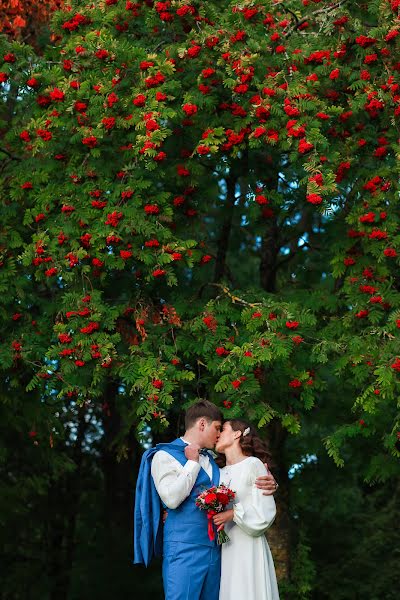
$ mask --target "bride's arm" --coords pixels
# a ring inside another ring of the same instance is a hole
[[[254,484],[258,476],[265,474],[265,466],[258,460],[250,461],[248,477],[249,492],[244,501],[235,503],[233,509],[234,510],[233,521],[247,534],[254,537],[262,535],[272,524],[275,518],[276,512],[276,507],[274,499],[272,495],[264,496],[262,490],[257,488]]]

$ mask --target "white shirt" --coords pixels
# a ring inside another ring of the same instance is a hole
[[[201,467],[212,479],[212,466],[208,456],[200,454],[198,462],[189,459],[184,466],[166,451],[160,450],[154,456],[151,467],[151,472],[156,489],[161,499],[168,508],[175,509],[188,497],[194,485]],[[190,442],[188,442],[181,438],[187,445]]]

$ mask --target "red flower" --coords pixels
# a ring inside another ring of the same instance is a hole
[[[394,40],[400,33],[400,31],[396,29],[392,29],[385,37],[385,41],[389,43],[390,42]]]
[[[216,354],[219,356],[225,356],[230,354],[230,352],[226,349],[223,347],[217,347],[216,350]]]
[[[64,92],[63,92],[58,88],[54,88],[53,91],[51,91],[49,95],[50,97],[53,101],[57,101],[59,102],[64,100],[65,96]]]
[[[83,367],[85,364],[86,363],[82,360],[78,359],[74,361],[76,366],[79,367]]]
[[[161,277],[165,275],[166,273],[167,272],[163,269],[156,268],[152,273],[153,277]]]
[[[50,131],[42,129],[38,129],[36,132],[38,136],[42,138],[44,141],[48,141],[52,139],[52,134]]]
[[[45,271],[45,275],[46,277],[50,277],[56,274],[57,272],[57,268],[53,267]]]
[[[99,258],[92,258],[92,265],[95,267],[99,268],[104,267],[104,260],[100,260]]]
[[[182,177],[186,177],[190,175],[190,171],[183,165],[177,165],[177,168],[176,166],[178,176]]]
[[[384,252],[383,252],[386,257],[396,257],[397,255],[397,253],[395,249],[393,248],[388,248],[384,249]]]
[[[395,362],[390,367],[398,372],[400,372],[400,359],[398,358],[396,358]]]
[[[314,148],[314,145],[313,144],[308,142],[304,139],[300,139],[298,146],[298,151],[299,153],[304,154],[310,151]]]
[[[217,500],[217,495],[214,493],[210,493],[206,495],[204,499],[206,504],[211,504]]]
[[[297,335],[298,336],[294,336],[291,338],[294,344],[295,343],[296,345],[300,345],[304,340],[301,336]]]
[[[345,266],[351,266],[355,264],[356,264],[356,260],[350,257],[346,257],[343,262]]]
[[[201,50],[201,46],[197,45],[195,45],[193,46],[187,50],[187,56],[190,58],[194,58],[198,56]]]
[[[370,64],[377,61],[378,59],[378,55],[376,54],[370,54],[372,55],[367,55],[364,59],[364,64]]]
[[[145,205],[144,210],[146,214],[151,215],[159,214],[159,208],[157,205],[153,204],[149,205]]]
[[[378,229],[374,229],[369,235],[369,239],[375,239],[380,240],[385,239],[388,237],[386,232],[382,231]]]
[[[308,202],[315,205],[319,205],[322,203],[323,199],[319,194],[313,193],[312,194],[308,194],[306,198]]]
[[[205,264],[211,261],[212,260],[212,256],[207,254],[205,255],[203,255],[200,261],[200,264]]]
[[[192,6],[188,5],[184,5],[176,10],[176,14],[181,17],[184,16],[189,13],[193,15],[194,13],[195,15],[195,8]]]
[[[364,48],[366,48],[374,44],[377,40],[376,38],[369,37],[362,35],[360,36],[358,36],[355,41],[356,41],[357,44]]]
[[[219,492],[219,493],[215,494],[217,495],[217,501],[223,505],[224,506],[226,506],[230,501],[229,495],[228,494]]]
[[[107,50],[103,49],[100,49],[95,52],[95,56],[100,59],[103,60],[104,60],[109,57],[109,53]]]
[[[29,142],[31,140],[29,132],[27,130],[23,130],[19,135],[20,139],[25,142]]]
[[[364,223],[374,223],[375,219],[375,213],[371,212],[368,213],[359,217],[359,222]]]
[[[234,388],[237,389],[241,386],[242,382],[240,379],[237,379],[231,382],[231,383]]]
[[[108,130],[112,129],[115,125],[116,120],[115,117],[104,117],[102,120],[102,122],[105,128]]]
[[[132,252],[129,250],[120,250],[120,255],[123,260],[126,260],[132,257]]]
[[[214,332],[216,331],[217,326],[217,322],[215,318],[211,315],[207,315],[202,319],[207,328]]]
[[[89,322],[88,325],[82,328],[80,328],[80,332],[84,334],[90,334],[99,329],[99,323],[97,322]]]
[[[184,104],[182,108],[186,115],[189,116],[193,115],[197,113],[198,109],[197,105],[186,103],[188,104]]]
[[[62,333],[58,335],[58,340],[59,338],[60,343],[69,343],[72,341],[72,337],[70,335],[63,333]]]
[[[254,312],[252,315],[252,319],[258,318],[262,317],[262,313],[260,312]]]
[[[114,212],[107,214],[107,219],[105,223],[106,225],[110,225],[114,227],[116,227],[121,219],[123,218],[123,214],[122,212],[112,211]]]
[[[296,388],[301,387],[302,384],[300,380],[298,379],[294,379],[289,382],[289,387]]]
[[[152,239],[150,240],[145,242],[145,247],[159,247],[160,245],[159,241],[156,239]]]
[[[357,313],[355,315],[356,318],[364,318],[368,316],[369,312],[369,311],[365,309],[366,310],[361,310]]]
[[[146,78],[145,80],[145,84],[147,88],[157,87],[157,86],[162,84],[165,80],[165,76],[160,72],[157,72],[157,74],[151,77]]]
[[[89,136],[82,139],[82,143],[90,148],[93,148],[97,146],[98,142],[97,138],[96,137],[92,135],[93,136]]]
[[[146,101],[146,96],[142,94],[139,94],[134,98],[133,103],[135,106],[140,107],[144,106]]]
[[[210,147],[203,145],[199,145],[197,148],[197,153],[201,155],[206,155],[210,153]]]
[[[255,198],[256,203],[260,205],[260,206],[268,204],[268,200],[264,195],[258,194]]]
[[[155,64],[154,62],[150,61],[142,61],[139,66],[141,70],[146,70],[149,68],[154,66]]]
[[[279,132],[273,129],[271,129],[267,131],[267,136],[271,141],[278,142],[279,138]]]
[[[10,53],[5,54],[3,57],[4,62],[13,63],[15,62],[16,58],[14,54],[10,52]]]
[[[297,329],[299,325],[299,322],[295,321],[287,321],[285,325],[286,325],[287,328],[292,329]]]
[[[155,378],[152,382],[153,387],[155,387],[157,389],[162,389],[163,385],[164,385],[162,380],[156,379]]]

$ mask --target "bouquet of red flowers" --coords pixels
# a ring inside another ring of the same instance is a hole
[[[216,514],[224,511],[226,507],[235,497],[235,492],[233,491],[223,484],[211,487],[199,494],[195,502],[197,507],[207,511],[208,525],[208,535],[210,540],[215,540],[215,534],[212,517]],[[224,526],[222,523],[217,530],[217,543],[220,544],[229,541],[229,537],[224,530]]]

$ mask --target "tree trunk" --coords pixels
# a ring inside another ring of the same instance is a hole
[[[229,247],[229,243],[232,226],[232,221],[234,212],[236,179],[232,175],[227,177],[226,178],[226,194],[224,210],[224,219],[220,231],[220,235],[217,246],[217,252],[214,276],[214,282],[219,282],[224,276],[226,269],[226,258]]]
[[[274,474],[279,484],[279,489],[276,495],[277,513],[275,523],[268,532],[268,538],[273,556],[278,580],[289,579],[290,571],[291,539],[289,509],[289,489],[288,468],[284,461],[284,446],[287,435],[286,431],[278,421],[272,421],[268,426],[266,431],[268,443],[275,464]],[[269,223],[262,240],[259,273],[260,271],[260,283],[263,289],[271,293],[276,292],[277,272],[279,264],[278,257],[281,242],[277,221],[274,217]],[[278,184],[278,173],[276,176],[272,175],[272,179]]]
[[[262,239],[260,263],[260,281],[262,288],[271,293],[276,292],[276,281],[278,257],[278,253],[280,248],[279,241],[279,231],[277,223],[275,219],[273,219],[267,229]]]
[[[48,572],[51,588],[49,596],[50,600],[67,600],[69,593],[70,582],[76,546],[75,534],[81,490],[81,472],[83,456],[82,449],[88,424],[85,418],[85,408],[80,408],[78,414],[78,425],[77,436],[72,453],[72,458],[76,466],[73,472],[68,474],[60,481],[56,481],[50,490],[48,499],[49,503],[49,514],[53,513],[53,519],[50,520],[48,532]]]
[[[288,432],[284,429],[279,421],[272,421],[267,428],[267,434],[268,444],[271,451],[274,463],[273,470],[274,475],[279,485],[278,491],[275,495],[277,510],[276,518],[272,527],[268,530],[267,535],[274,561],[278,581],[289,579],[290,571],[291,539],[291,526],[289,514],[290,498],[290,493],[288,473],[288,465],[285,464],[283,453],[283,449]]]

